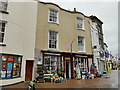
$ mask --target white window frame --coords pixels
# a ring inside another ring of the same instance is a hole
[[[77,29],[85,30],[84,27],[84,19],[80,17],[77,17],[76,19],[77,25],[76,25]],[[81,19],[82,21],[82,28],[78,28],[77,26],[79,23],[78,24],[78,19]]]
[[[57,10],[50,8],[49,8],[48,21],[48,22],[53,23],[59,24],[59,15],[58,10]],[[56,22],[52,21],[50,21],[50,10],[58,11],[57,12],[57,20],[56,18],[57,21]]]
[[[86,52],[85,45],[86,47],[85,42],[85,37],[82,36],[78,36],[79,39],[79,37],[83,38],[84,44],[83,48],[85,49],[82,51],[81,51],[78,49],[78,52],[82,52]],[[79,48],[79,42],[78,44],[78,48]]]
[[[5,23],[4,34],[3,42],[0,42],[0,44],[5,44],[6,30],[7,22],[5,21],[0,20],[0,23]],[[0,32],[1,32],[1,31],[0,30]]]
[[[58,36],[58,32],[57,31],[49,30],[48,33],[48,49],[51,50],[58,50],[58,41],[59,43],[58,39],[59,41]],[[57,39],[56,48],[50,48],[49,45],[49,40],[50,32],[57,32],[57,36],[56,37]]]
[[[0,0],[0,4],[3,6],[0,6],[1,9],[0,10],[1,11],[7,12],[8,2],[8,0]],[[4,6],[6,3],[6,7]]]

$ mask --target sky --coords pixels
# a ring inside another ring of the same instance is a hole
[[[118,54],[118,0],[83,0],[85,1],[81,0],[68,0],[70,1],[66,0],[41,0],[39,1],[47,2],[51,2],[55,3],[61,7],[67,10],[73,11],[73,10],[75,7],[77,11],[81,12],[87,16],[95,15],[96,16],[102,21],[103,21],[103,28],[102,26],[104,37],[103,35],[104,39],[104,42],[108,45],[108,49],[110,53],[111,52],[113,56],[117,56]]]

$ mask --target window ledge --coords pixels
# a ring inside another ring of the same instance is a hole
[[[77,30],[80,30],[85,31],[85,29],[83,28],[77,28]]]
[[[59,23],[57,22],[48,21],[48,23],[50,23],[59,25]]]
[[[6,44],[2,43],[0,43],[0,46],[4,46],[5,48]]]
[[[86,53],[86,51],[78,51],[78,53]]]
[[[2,13],[9,14],[9,12],[5,11],[0,11]]]
[[[48,50],[49,50],[52,51],[50,50],[55,51],[59,51],[59,49],[48,48]]]

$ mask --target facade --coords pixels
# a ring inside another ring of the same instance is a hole
[[[104,46],[105,58],[105,65],[104,70],[107,71],[108,69],[108,64],[107,64],[109,56],[109,52],[107,48],[108,48],[107,44],[105,43],[104,42]]]
[[[36,78],[37,70],[37,64],[43,64],[45,67],[47,71],[45,74],[51,74],[55,73],[59,70],[63,72],[65,72],[67,78],[72,79],[76,77],[75,75],[75,71],[78,66],[81,72],[85,71],[90,72],[91,65],[94,63],[98,70],[101,72],[103,72],[99,70],[103,70],[102,61],[105,61],[103,53],[102,53],[104,49],[103,44],[102,23],[98,18],[94,16],[88,17],[83,14],[84,13],[77,12],[75,8],[74,7],[74,11],[68,11],[64,9],[63,9],[57,5],[52,3],[49,3],[39,2],[31,0],[31,2],[11,2],[7,1],[3,2],[0,2],[0,7],[3,7],[0,11],[0,63],[2,67],[0,67],[0,74],[1,78],[0,81],[2,86],[20,82],[25,81],[30,81],[35,79]],[[94,38],[97,37],[96,39]]]
[[[0,60],[1,58],[0,62],[1,66],[0,71],[1,80],[0,78],[0,86],[9,85],[11,84],[20,82],[25,81],[26,77],[25,78],[26,72],[26,64],[28,61],[33,61],[33,66],[35,65],[34,62],[34,57],[35,39],[36,26],[37,2],[36,4],[33,0],[33,3],[17,2],[11,2],[8,1],[4,2],[0,2]],[[32,73],[33,75],[35,74],[33,73]],[[31,10],[28,10],[29,9]],[[34,73],[34,70],[33,71]]]
[[[105,60],[104,45],[103,34],[102,30],[102,26],[103,22],[95,16],[90,16],[90,19],[92,20],[89,21],[91,26],[91,31],[92,45],[94,57],[94,61],[95,65],[96,66],[99,73],[102,73],[104,70],[105,64]]]
[[[46,74],[51,74],[59,70],[60,70],[66,73],[66,77],[70,79],[75,78],[74,71],[76,66],[79,66],[82,72],[86,70],[89,72],[90,70],[90,66],[93,62],[92,45],[91,41],[90,26],[88,20],[89,22],[89,17],[86,16],[79,12],[77,12],[76,9],[74,9],[75,11],[68,11],[61,8],[57,5],[52,3],[49,3],[39,2],[38,5],[37,25],[36,32],[35,55],[36,61],[41,64],[45,64],[43,65],[46,66],[47,71]]]

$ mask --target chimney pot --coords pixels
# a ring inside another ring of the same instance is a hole
[[[76,8],[74,8],[74,12],[76,12]]]

